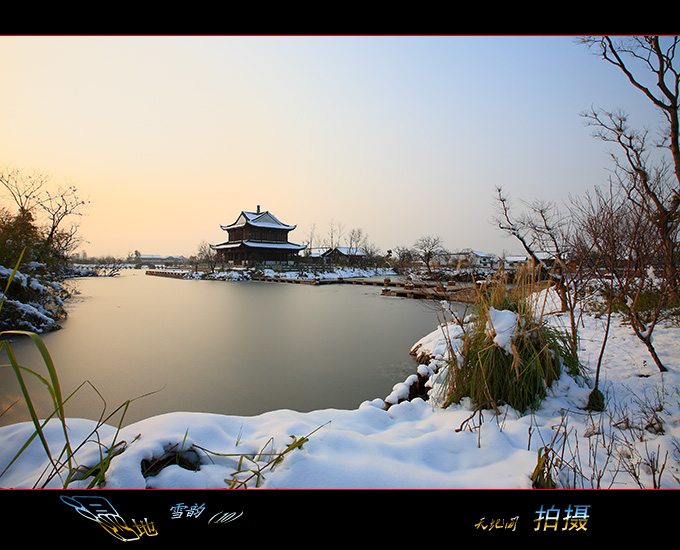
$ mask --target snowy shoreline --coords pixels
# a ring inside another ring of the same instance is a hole
[[[433,375],[446,361],[447,339],[456,337],[456,325],[446,324],[414,343],[413,352],[422,356],[417,373],[396,385],[389,396],[364,402],[354,410],[326,409],[303,413],[292,410],[275,410],[253,417],[177,412],[151,417],[122,428],[119,434],[113,426],[99,426],[98,439],[106,446],[119,445],[107,471],[105,489],[223,489],[238,467],[238,458],[268,451],[279,453],[298,438],[309,437],[302,447],[286,454],[281,463],[263,471],[262,489],[531,489],[539,448],[560,443],[578,469],[566,471],[560,481],[568,488],[651,488],[656,481],[665,489],[680,488],[680,328],[668,326],[658,327],[655,342],[670,370],[661,374],[649,358],[646,350],[624,323],[617,323],[611,328],[600,385],[608,404],[605,413],[588,413],[585,408],[590,390],[587,384],[563,375],[538,410],[524,415],[504,406],[499,417],[491,411],[476,412],[466,401],[443,409],[436,406],[437,377]],[[34,488],[48,463],[40,443],[35,440],[0,479],[1,488]],[[95,421],[71,418],[67,420],[72,447],[85,442],[74,457],[79,465],[93,465],[99,461],[100,447],[91,433],[97,428]],[[0,472],[34,431],[31,422],[0,427]],[[581,330],[581,360],[586,369],[592,369],[600,348],[604,322],[584,315]],[[406,397],[418,373],[429,380],[430,400]],[[140,465],[158,462],[180,449],[183,464],[172,460],[153,475],[144,476]],[[64,442],[60,424],[51,420],[46,432],[51,448],[60,449]],[[664,466],[662,475],[646,465],[656,456]],[[72,482],[69,488],[86,488],[88,480]],[[62,488],[62,482],[55,477],[45,487]],[[563,323],[562,316],[553,314],[551,323]]]

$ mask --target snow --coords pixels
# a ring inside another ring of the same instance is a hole
[[[29,330],[38,333],[42,333],[45,329],[42,327],[49,328],[56,324],[55,320],[47,315],[45,309],[38,304],[33,305],[14,300],[5,299],[4,305],[13,305],[22,317],[18,322],[21,330]],[[37,326],[27,319],[31,319],[34,323],[36,322],[42,326]],[[0,292],[0,298],[4,295]]]
[[[304,272],[298,271],[281,271],[270,268],[263,269],[260,273],[263,277],[271,278],[305,280],[324,279],[339,279],[362,278],[380,276],[384,276],[388,277],[395,274],[391,268],[377,268],[335,267],[332,269],[309,270]],[[243,280],[252,280],[252,272],[250,269],[238,268],[224,270],[219,270],[209,273],[204,272],[196,273],[184,270],[185,278],[189,278],[230,281]],[[178,272],[183,270],[163,270]]]
[[[271,269],[265,269],[263,274],[267,277],[292,278],[295,279],[338,279],[361,278],[380,276],[387,276],[394,275],[394,271],[389,268],[369,268],[347,267],[334,267],[333,269],[327,270],[310,271],[302,273],[298,271],[278,272]]]
[[[27,287],[39,293],[43,293],[47,291],[46,285],[42,284],[35,278],[18,271],[14,274],[13,281],[23,287]],[[0,276],[7,278],[13,274],[13,270],[0,265]]]
[[[509,311],[500,311],[490,306],[489,311],[488,331],[492,334],[493,342],[499,347],[504,350],[507,354],[512,355],[512,338],[515,334],[517,326],[518,316],[515,312]]]
[[[476,412],[467,400],[444,409],[437,405],[443,378],[438,373],[449,355],[448,340],[456,347],[460,343],[461,327],[447,323],[412,346],[430,359],[418,366],[418,372],[430,375],[430,398],[401,402],[416,374],[396,384],[392,395],[367,401],[354,410],[327,409],[308,412],[276,410],[252,417],[179,412],[152,417],[126,426],[117,433],[114,425],[97,426],[94,421],[74,418],[67,420],[72,447],[85,442],[75,455],[77,465],[97,464],[100,451],[98,440],[106,447],[122,442],[107,471],[105,489],[224,489],[237,470],[239,458],[246,455],[249,468],[263,450],[280,453],[297,438],[308,437],[302,447],[289,451],[275,467],[267,467],[264,459],[259,461],[265,489],[530,489],[539,449],[551,444],[574,464],[580,464],[580,477],[568,470],[554,474],[561,487],[592,488],[652,488],[655,476],[650,466],[655,455],[666,465],[660,478],[661,488],[680,488],[680,328],[666,325],[656,328],[656,346],[669,371],[661,374],[651,360],[645,347],[622,321],[613,322],[599,381],[608,408],[602,413],[588,413],[585,409],[604,331],[604,320],[583,316],[581,323],[581,359],[587,370],[587,381],[563,375],[537,411],[524,415],[504,406],[498,415],[492,411]],[[48,463],[39,441],[34,441],[0,479],[2,488],[32,488],[37,484]],[[0,427],[0,473],[34,431],[29,422]],[[162,457],[170,449],[182,450],[184,457],[200,464],[198,468],[188,470],[173,462],[152,476],[143,477],[141,463]],[[493,313],[493,324],[501,345],[513,320],[506,311]],[[52,449],[60,449],[64,439],[60,424],[50,420],[46,434]],[[567,323],[566,317],[554,313],[548,316],[553,324]],[[61,488],[61,481],[54,477],[46,487]],[[84,488],[87,481],[74,481],[69,488]],[[247,487],[256,487],[252,478]]]

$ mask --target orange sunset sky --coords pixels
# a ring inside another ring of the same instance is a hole
[[[55,183],[72,183],[90,203],[79,225],[87,255],[194,254],[202,241],[217,243],[226,238],[219,225],[233,222],[241,210],[268,209],[285,223],[298,225],[290,240],[305,242],[314,226],[317,242],[325,237],[330,221],[341,222],[345,229],[361,228],[381,251],[411,245],[420,235],[439,235],[450,250],[469,248],[498,254],[519,251],[516,243],[502,235],[493,225],[495,187],[500,186],[518,203],[536,198],[558,201],[606,182],[611,166],[605,146],[594,139],[579,114],[592,106],[627,109],[634,125],[657,124],[658,115],[618,71],[576,43],[573,37],[235,37],[224,36],[108,37],[0,37],[0,122],[0,166],[48,172]]]

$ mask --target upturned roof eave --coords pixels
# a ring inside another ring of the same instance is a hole
[[[248,225],[255,227],[261,227],[277,229],[284,229],[290,231],[296,228],[296,225],[288,225],[281,222],[272,214],[268,211],[257,213],[258,212],[241,211],[241,212],[236,221],[231,224],[225,225],[220,225],[221,229],[227,231],[230,229],[234,229],[244,227]],[[278,223],[272,223],[264,222],[258,223],[257,219],[265,216],[265,215],[274,219]],[[245,217],[245,222],[237,223],[242,216]]]

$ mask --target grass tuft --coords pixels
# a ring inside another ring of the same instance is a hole
[[[506,404],[522,413],[538,406],[545,396],[547,391],[566,369],[571,374],[576,376],[581,372],[578,360],[574,355],[566,333],[548,324],[544,318],[545,304],[536,302],[537,291],[548,287],[547,283],[534,280],[530,272],[525,271],[518,274],[513,285],[509,285],[505,273],[501,271],[490,281],[478,290],[472,321],[464,325],[462,345],[458,352],[449,354],[453,357],[449,366],[444,406],[459,402],[465,397],[469,397],[477,408],[494,408]],[[493,321],[501,311],[508,320],[514,315],[515,322],[509,339],[505,340]]]

